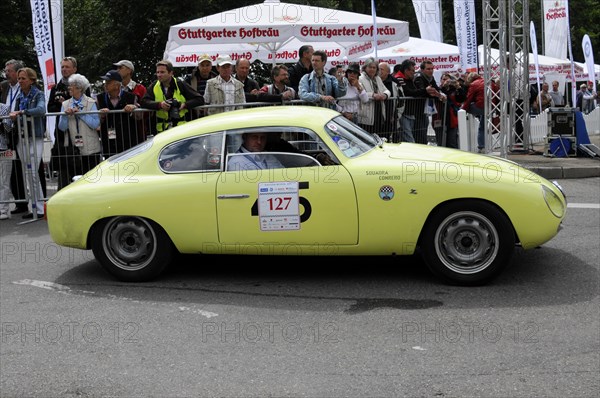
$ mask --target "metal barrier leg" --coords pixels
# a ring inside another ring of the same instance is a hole
[[[5,219],[10,217],[10,207],[9,203],[10,199],[10,178],[12,171],[13,163],[12,159],[8,159],[0,158],[0,219]]]
[[[39,163],[42,159],[43,147],[43,140],[35,137],[30,137],[24,133],[22,142],[18,146],[18,152],[25,166],[25,176],[27,183],[27,195],[31,202],[32,221],[35,221],[44,215],[44,207],[43,194],[39,174]],[[30,222],[29,220],[22,223]]]

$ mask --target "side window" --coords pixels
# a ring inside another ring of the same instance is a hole
[[[316,160],[317,155],[328,154],[327,158],[331,160],[334,156],[330,151],[313,131],[285,126],[287,127],[263,127],[259,129],[251,129],[232,131],[227,131],[227,170],[232,171],[279,168],[308,167],[318,166],[324,164]],[[326,164],[340,164],[334,161]]]
[[[160,168],[165,172],[170,173],[185,172],[218,171],[222,169],[223,147],[223,132],[190,138],[175,142],[164,148],[160,154],[158,159]]]
[[[284,138],[297,149],[300,153],[308,155],[318,160],[321,165],[337,165],[341,163],[330,149],[314,131],[306,129],[297,129],[283,134]],[[308,165],[312,166],[314,165],[310,164]]]

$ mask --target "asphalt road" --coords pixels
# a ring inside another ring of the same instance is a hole
[[[131,397],[250,396],[365,397],[369,396],[598,397],[600,390],[600,317],[599,304],[600,178],[559,181],[569,195],[570,207],[561,234],[539,249],[517,252],[512,265],[491,285],[473,288],[446,286],[433,279],[417,258],[308,258],[303,266],[292,265],[288,259],[257,257],[259,266],[246,264],[247,257],[227,257],[238,265],[225,265],[225,258],[213,256],[182,256],[166,275],[153,283],[125,284],[114,280],[93,260],[92,253],[58,247],[51,242],[44,220],[19,226],[14,220],[1,222],[0,313],[0,396],[72,397],[123,396]]]

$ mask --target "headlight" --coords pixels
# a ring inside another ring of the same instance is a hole
[[[550,211],[558,218],[564,217],[565,212],[565,205],[561,199],[553,190],[549,188],[542,184],[542,188],[544,199]]]
[[[562,194],[565,200],[566,203],[567,201],[567,197],[565,192],[561,185],[556,181],[552,181],[552,184],[558,188]]]

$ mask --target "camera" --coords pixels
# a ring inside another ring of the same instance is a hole
[[[169,120],[175,124],[179,121],[180,117],[179,113],[181,105],[177,99],[173,98],[173,99],[167,101],[170,105],[169,114],[168,112],[169,118]]]
[[[64,100],[68,98],[68,94],[66,92],[62,91],[56,91],[55,93],[54,100],[59,101]]]

